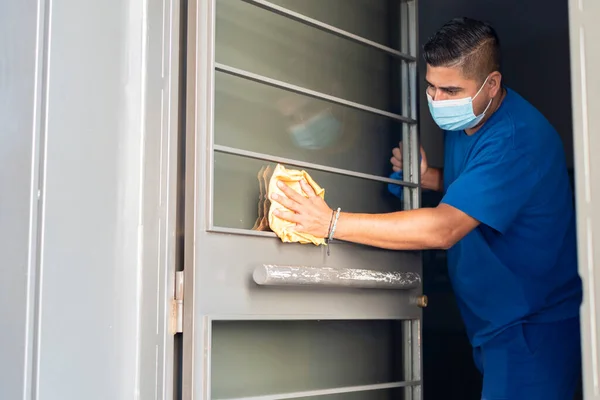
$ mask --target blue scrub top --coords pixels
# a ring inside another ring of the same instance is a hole
[[[472,346],[479,346],[507,328],[523,321],[538,322],[561,321],[578,315],[582,297],[582,286],[577,269],[575,217],[572,195],[562,142],[557,132],[539,111],[514,91],[507,89],[507,94],[501,106],[474,135],[469,136],[463,131],[445,132],[444,195],[442,202],[461,210],[482,223],[448,251],[449,274]]]

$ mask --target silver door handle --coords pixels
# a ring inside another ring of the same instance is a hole
[[[255,268],[253,272],[253,279],[256,284],[263,286],[316,286],[375,289],[385,289],[408,290],[418,288],[421,283],[421,278],[419,274],[414,272],[399,272],[379,271],[364,269],[300,266],[288,266],[264,264]]]

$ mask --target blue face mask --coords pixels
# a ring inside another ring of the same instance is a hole
[[[435,122],[441,129],[449,131],[458,131],[472,128],[479,124],[484,117],[492,102],[491,98],[485,110],[480,115],[476,116],[473,109],[473,101],[481,91],[487,81],[487,77],[483,84],[475,96],[460,99],[444,100],[435,100],[427,93],[428,104],[430,112]]]
[[[290,128],[290,133],[295,145],[301,148],[313,150],[319,150],[330,146],[335,143],[341,133],[341,123],[333,116],[329,112],[320,113],[301,124],[295,125]]]

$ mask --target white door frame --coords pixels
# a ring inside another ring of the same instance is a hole
[[[597,155],[594,160],[593,154],[600,150],[600,139],[597,134],[600,130],[600,99],[597,94],[600,87],[600,78],[596,71],[600,70],[600,26],[597,22],[597,18],[600,14],[600,3],[596,0],[570,0],[571,71],[572,77],[573,124],[574,156],[576,185],[579,271],[584,283],[584,298],[581,310],[584,398],[588,400],[600,400],[600,354],[598,348],[600,339],[598,323],[600,315],[600,303],[598,298],[600,285],[600,272],[595,269],[600,263],[600,213],[596,208],[600,194],[600,181],[597,176],[600,171],[600,159]]]

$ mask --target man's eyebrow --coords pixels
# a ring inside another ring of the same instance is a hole
[[[446,91],[462,91],[463,89],[462,87],[450,86],[441,86],[437,88]]]
[[[426,80],[425,81],[428,86],[441,90],[446,91],[458,92],[464,90],[462,87],[452,86],[439,86],[437,87]]]
[[[455,86],[441,86],[437,87],[431,83],[426,79],[424,79],[425,83],[429,86],[432,87],[446,91],[460,91],[464,90],[464,88]]]

